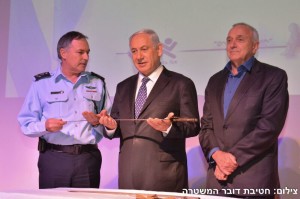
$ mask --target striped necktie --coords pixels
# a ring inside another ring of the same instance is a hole
[[[139,89],[135,103],[135,118],[139,118],[138,117],[142,109],[147,97],[147,89],[146,85],[147,83],[150,79],[151,78],[145,77],[142,80],[142,84]]]

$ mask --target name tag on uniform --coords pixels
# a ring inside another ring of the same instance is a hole
[[[51,91],[50,95],[51,94],[52,95],[59,94],[63,94],[65,92],[63,91]]]
[[[47,96],[47,101],[50,102],[59,102],[66,101],[68,100],[68,96],[63,92],[65,91],[60,90],[62,91],[52,91],[51,90],[50,95]]]

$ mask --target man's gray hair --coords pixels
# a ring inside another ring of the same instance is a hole
[[[157,34],[154,30],[150,29],[142,29],[132,34],[129,39],[129,43],[130,43],[133,37],[139,34],[148,34],[150,36],[151,40],[155,47],[160,43],[160,42],[159,38]]]
[[[240,26],[244,26],[248,28],[252,31],[253,41],[255,42],[259,42],[259,36],[258,32],[255,28],[248,24],[241,22],[240,23],[236,23],[231,26],[233,27]]]

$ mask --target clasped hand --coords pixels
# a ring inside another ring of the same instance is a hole
[[[227,177],[235,171],[238,166],[238,164],[235,157],[231,153],[220,151],[222,150],[217,150],[212,156],[216,163],[215,173],[214,173],[216,178],[219,180],[227,180]]]

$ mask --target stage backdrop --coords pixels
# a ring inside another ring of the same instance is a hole
[[[239,22],[246,22],[256,27],[260,34],[260,49],[257,55],[258,60],[283,68],[288,73],[289,79],[290,107],[285,127],[280,137],[279,148],[279,168],[282,188],[299,188],[300,166],[299,146],[300,90],[299,84],[300,72],[300,14],[299,10],[300,4],[298,0],[281,1],[277,0],[254,0],[250,1],[232,0],[223,1],[213,0],[150,0],[50,0],[46,1],[34,0],[0,0],[0,105],[1,109],[0,128],[0,190],[25,189],[34,189],[38,187],[37,152],[37,139],[25,137],[20,130],[16,118],[31,83],[35,74],[52,70],[59,65],[56,50],[57,41],[65,33],[72,30],[77,30],[87,35],[91,50],[88,70],[93,71],[105,77],[110,95],[114,96],[117,83],[136,73],[129,55],[128,37],[134,32],[142,28],[150,28],[156,30],[164,46],[163,63],[168,69],[176,71],[190,77],[196,84],[199,102],[199,110],[202,115],[204,89],[210,76],[224,67],[227,60],[225,49],[225,39],[228,31],[232,24]],[[119,139],[111,141],[103,139],[99,145],[101,149],[103,157],[101,188],[117,188],[117,164]],[[203,157],[197,138],[187,139],[187,149],[189,169],[189,181],[191,188],[204,187],[207,166]],[[291,195],[283,195],[287,198]]]

